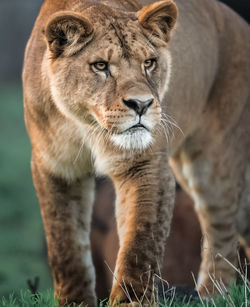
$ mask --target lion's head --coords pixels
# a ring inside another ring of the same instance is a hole
[[[92,6],[80,12],[65,11],[56,13],[50,17],[45,27],[45,33],[48,49],[45,59],[48,65],[50,85],[54,101],[61,112],[84,126],[89,126],[103,133],[107,141],[123,149],[145,149],[152,143],[161,123],[161,101],[168,84],[170,72],[170,57],[166,48],[171,32],[175,24],[177,16],[177,9],[172,0],[156,2],[136,12],[127,12],[110,8],[104,5]]]

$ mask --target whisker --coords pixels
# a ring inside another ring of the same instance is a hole
[[[77,164],[76,163],[79,158],[84,146],[84,141],[82,140],[80,148],[73,162],[73,164]]]
[[[177,123],[174,118],[167,114],[163,113],[162,112],[163,120],[164,118],[167,122],[168,120],[168,123],[179,130],[182,134],[184,137],[184,133],[180,127]]]

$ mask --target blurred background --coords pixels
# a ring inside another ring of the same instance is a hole
[[[42,2],[42,0],[0,0],[0,26],[1,32],[0,65],[0,296],[7,295],[15,290],[27,288],[27,279],[33,279],[37,274],[41,281],[41,290],[52,287],[49,271],[46,261],[44,242],[43,228],[38,204],[33,187],[30,169],[30,161],[31,149],[24,125],[22,101],[21,74],[24,49]]]
[[[30,169],[30,162],[31,148],[26,132],[23,119],[21,79],[21,73],[24,49],[43,0],[0,0],[0,21],[1,37],[0,60],[0,297],[7,296],[14,291],[27,288],[27,280],[40,276],[39,291],[53,287],[47,262],[47,253],[39,207],[33,186]],[[164,267],[162,274],[171,284],[182,284],[193,286],[190,270],[196,275],[198,270],[200,259],[200,244],[201,236],[198,222],[194,214],[192,202],[182,190],[178,188],[173,224],[167,250],[167,263]],[[97,274],[97,291],[101,299],[107,297],[111,285],[112,275],[109,270],[108,266],[113,269],[118,248],[118,244],[114,216],[114,193],[112,185],[108,179],[97,179],[97,191],[91,236],[92,242],[93,257]],[[249,20],[250,10],[250,0],[224,0],[243,16]]]

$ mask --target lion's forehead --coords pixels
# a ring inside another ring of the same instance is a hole
[[[122,37],[122,39],[114,33],[109,33],[104,37],[97,40],[91,49],[94,51],[90,55],[91,58],[101,59],[103,59],[109,62],[120,62],[121,59],[125,59],[130,62],[133,58],[140,62],[153,57],[157,57],[158,52],[154,48],[150,48],[145,41],[137,40],[136,42],[136,33],[129,33]]]
[[[147,58],[157,53],[156,52],[155,48],[150,42],[143,34],[137,22],[128,18],[119,17],[111,17],[104,20],[103,19],[100,28],[100,24],[96,24],[96,28],[98,27],[99,34],[96,41],[100,49],[104,52],[109,52],[109,57],[111,57],[111,54],[128,59],[137,57],[138,58]]]

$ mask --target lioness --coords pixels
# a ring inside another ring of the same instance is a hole
[[[155,299],[155,274],[159,274],[166,238],[169,232],[175,193],[175,180],[168,165],[168,161],[181,185],[193,198],[204,236],[202,258],[198,284],[198,289],[203,296],[213,292],[213,282],[208,275],[220,278],[227,284],[235,277],[235,271],[220,255],[235,265],[238,235],[236,225],[236,214],[240,198],[244,191],[244,180],[250,152],[250,28],[244,21],[226,6],[213,0],[176,0],[176,4],[171,0],[157,2],[129,0],[45,0],[38,17],[26,49],[23,74],[25,118],[33,149],[32,156],[32,168],[33,178],[40,204],[47,240],[50,265],[53,273],[55,294],[59,297],[61,305],[73,302],[96,306],[95,287],[95,275],[91,257],[89,236],[94,192],[94,174],[104,174],[112,178],[116,191],[116,214],[120,244],[110,301],[112,307],[118,301],[125,304],[141,301],[143,306]],[[244,241],[250,243],[249,232]],[[248,226],[240,231],[247,234]]]

